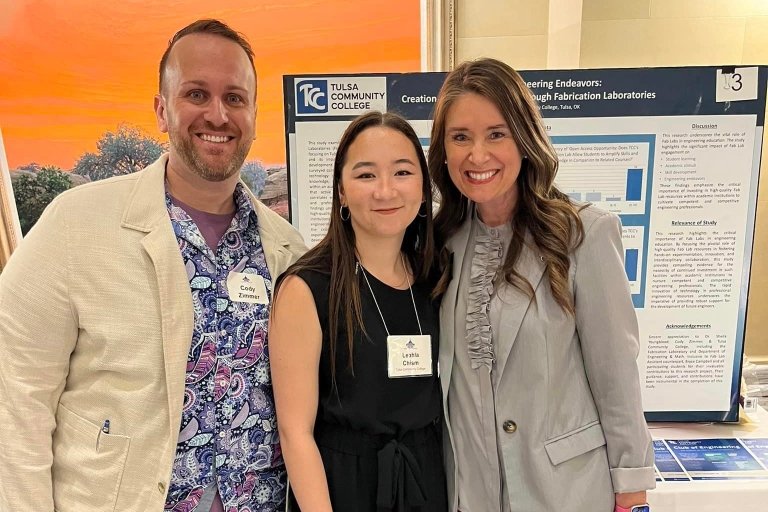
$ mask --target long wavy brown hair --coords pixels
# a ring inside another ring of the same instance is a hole
[[[340,140],[334,161],[331,214],[328,232],[322,240],[282,274],[276,283],[274,292],[276,296],[285,277],[309,270],[331,275],[328,300],[328,328],[331,374],[335,383],[336,365],[336,352],[339,339],[339,320],[343,319],[348,355],[348,367],[353,370],[353,349],[355,333],[366,334],[362,317],[359,283],[356,268],[357,264],[355,234],[349,217],[342,218],[341,213],[340,189],[342,173],[350,147],[360,134],[372,127],[386,127],[403,134],[412,144],[416,153],[423,180],[422,191],[425,205],[432,205],[432,192],[427,164],[419,139],[411,125],[398,114],[372,111],[355,118],[346,129]],[[401,249],[409,263],[416,282],[423,282],[428,279],[433,268],[434,246],[432,208],[425,206],[406,229]]]
[[[447,76],[438,96],[435,110],[428,161],[432,179],[440,195],[441,203],[435,218],[436,240],[442,274],[435,291],[436,295],[444,292],[451,278],[450,259],[445,244],[464,222],[470,210],[470,202],[451,181],[446,161],[445,134],[447,114],[456,99],[467,92],[477,94],[491,101],[503,116],[524,159],[517,179],[518,199],[510,221],[513,235],[502,271],[507,282],[534,298],[533,286],[516,270],[515,265],[525,244],[526,232],[530,234],[545,263],[552,293],[559,306],[570,315],[574,313],[573,301],[568,285],[569,253],[581,244],[584,234],[583,225],[578,214],[579,208],[570,201],[569,197],[553,185],[558,168],[558,160],[545,129],[534,97],[519,74],[509,66],[497,60],[486,58],[462,63]]]

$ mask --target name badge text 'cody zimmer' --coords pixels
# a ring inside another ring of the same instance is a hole
[[[261,275],[250,273],[242,273],[233,271],[228,274],[227,279],[227,289],[230,299],[235,302],[241,302],[264,305],[269,304],[269,300],[264,279]]]
[[[371,110],[386,111],[387,107],[386,77],[342,77],[294,78],[296,112],[297,116],[355,116]]]

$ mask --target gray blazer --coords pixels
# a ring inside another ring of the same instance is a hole
[[[552,296],[545,266],[535,247],[525,247],[518,261],[518,270],[535,289],[535,300],[506,283],[502,284],[505,303],[509,304],[502,321],[505,327],[495,334],[497,386],[495,393],[497,436],[509,498],[508,508],[513,512],[547,512],[560,509],[581,512],[612,512],[615,493],[645,490],[655,487],[652,443],[643,415],[636,358],[639,350],[637,321],[624,268],[619,217],[589,206],[580,213],[585,232],[584,242],[571,256],[569,282],[576,309],[575,318],[563,312]],[[459,296],[458,284],[464,258],[473,255],[468,249],[471,221],[470,217],[447,244],[453,255],[453,279],[443,298],[441,309],[440,372],[446,418],[445,452],[451,510],[457,510],[458,502],[456,465],[462,463],[462,453],[456,453],[454,440],[465,433],[451,430],[447,400],[454,358],[455,341],[466,333],[456,332],[454,313]],[[505,421],[514,421],[517,428],[513,433],[504,430]]]

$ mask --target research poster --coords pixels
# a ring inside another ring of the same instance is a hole
[[[639,358],[644,409],[650,421],[736,421],[738,412],[737,402],[764,120],[768,71],[767,67],[689,67],[552,71],[527,71],[520,73],[537,98],[549,135],[561,161],[556,185],[576,201],[591,203],[619,215],[623,224],[624,262],[640,327],[641,348]],[[340,135],[352,117],[372,109],[400,112],[411,121],[427,152],[430,144],[431,114],[444,73],[285,76],[286,138],[289,171],[291,220],[311,245],[324,236],[330,213],[333,159]]]

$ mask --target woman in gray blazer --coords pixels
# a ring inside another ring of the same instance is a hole
[[[645,490],[655,487],[652,444],[643,415],[636,358],[638,351],[638,327],[623,263],[620,221],[616,215],[572,201],[553,184],[559,163],[539,114],[536,101],[520,76],[508,66],[494,59],[465,62],[448,75],[437,100],[429,157],[430,170],[442,202],[435,221],[443,273],[437,292],[442,292],[440,366],[446,422],[445,446],[451,509],[466,512],[647,511]]]

